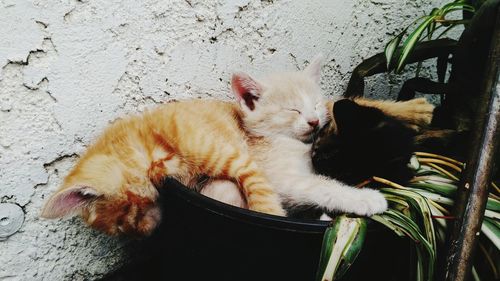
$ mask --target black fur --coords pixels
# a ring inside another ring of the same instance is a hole
[[[361,106],[350,100],[344,99],[334,103],[333,116],[337,126],[337,134],[326,135],[326,130],[321,130],[313,145],[312,163],[317,172],[350,184],[357,184],[373,176],[379,176],[400,183],[404,183],[414,176],[408,164],[414,149],[414,131],[406,126],[400,121],[386,115],[376,108]]]

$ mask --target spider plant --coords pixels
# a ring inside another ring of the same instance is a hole
[[[367,183],[370,187],[379,188],[389,202],[389,209],[382,214],[373,216],[370,218],[393,231],[398,236],[408,237],[415,242],[416,254],[416,268],[413,280],[421,281],[426,280],[434,280],[436,259],[438,255],[437,245],[445,243],[445,235],[447,228],[447,220],[454,219],[450,215],[458,185],[458,180],[464,164],[453,159],[439,155],[423,152],[416,152],[410,164],[415,171],[415,177],[405,186],[392,182],[382,178],[374,177]],[[336,218],[324,237],[324,246],[321,256],[317,280],[334,280],[340,278],[361,251],[366,229],[366,218],[351,218],[344,215]],[[492,182],[481,232],[486,238],[481,241],[480,248],[491,273],[495,280],[499,280],[498,266],[493,261],[492,254],[498,256],[500,252],[500,190],[496,184]],[[474,267],[473,272],[474,280],[482,280]]]
[[[483,1],[478,1],[476,7],[470,4],[465,0],[456,0],[446,4],[439,8],[433,8],[429,14],[420,17],[415,20],[387,43],[384,50],[387,64],[387,69],[394,69],[395,73],[401,73],[405,66],[410,55],[418,43],[425,40],[439,39],[454,28],[463,24],[467,24],[469,20],[463,19],[454,19],[451,15],[457,12],[467,12],[474,13],[476,9]]]

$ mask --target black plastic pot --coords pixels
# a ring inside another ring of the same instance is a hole
[[[314,280],[323,236],[328,223],[320,221],[298,220],[259,213],[231,206],[204,196],[186,188],[175,182],[169,180],[163,189],[163,197],[164,218],[162,227],[157,235],[161,235],[165,252],[164,277],[176,276],[181,280]]]
[[[103,280],[230,280],[234,281],[281,280],[315,280],[323,236],[329,222],[314,220],[300,220],[263,214],[231,206],[204,196],[172,180],[167,180],[161,192],[161,198],[163,210],[163,219],[162,224],[156,233],[140,245],[145,248],[139,262],[126,267]],[[397,249],[407,249],[404,239],[399,239],[401,243],[394,243],[394,234],[376,230],[369,233],[365,247],[358,259],[361,263],[356,262],[350,271],[343,280],[362,280],[368,277],[383,276],[382,280],[403,280],[400,276],[407,276],[408,260],[397,255],[390,258],[379,258],[387,256],[387,246]],[[400,278],[391,278],[392,274]],[[392,264],[388,269],[387,263]],[[383,240],[376,238],[380,236]]]

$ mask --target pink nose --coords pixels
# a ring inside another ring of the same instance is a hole
[[[319,121],[318,119],[315,119],[308,121],[308,123],[311,127],[315,128],[319,125]]]

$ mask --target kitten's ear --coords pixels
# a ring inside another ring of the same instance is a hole
[[[384,125],[384,114],[379,110],[375,108],[359,105],[355,101],[348,99],[343,99],[334,103],[333,108],[333,117],[337,126],[338,132],[345,134],[360,133],[369,130],[377,128]]]
[[[58,218],[69,215],[73,215],[79,213],[84,206],[88,204],[101,195],[94,188],[86,186],[74,186],[61,190],[52,195],[46,203],[41,213],[41,217],[51,219]]]
[[[333,105],[333,117],[335,121],[337,128],[339,132],[343,131],[347,128],[351,128],[356,126],[359,119],[363,117],[360,114],[360,106],[353,101],[349,99],[343,99],[336,101]]]
[[[255,102],[259,99],[262,92],[262,87],[260,84],[247,74],[239,72],[234,74],[233,74],[231,82],[232,91],[235,96],[240,104],[244,102],[247,107],[251,110],[255,110]]]
[[[304,69],[304,73],[308,74],[311,77],[318,83],[320,82],[321,74],[321,70],[323,62],[323,54],[319,54],[314,57],[314,58],[310,64]]]

